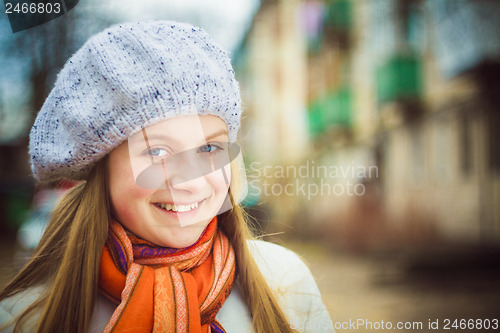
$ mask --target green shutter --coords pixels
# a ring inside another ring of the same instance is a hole
[[[309,108],[309,128],[311,136],[315,136],[324,132],[326,128],[343,127],[352,127],[352,92],[350,88],[344,87],[333,91],[327,95],[312,102]]]
[[[311,105],[309,109],[309,129],[310,133],[312,136],[316,136],[323,132],[325,123],[324,124],[322,112],[323,107],[322,104],[323,104],[322,100],[315,100]]]
[[[346,30],[350,28],[352,21],[352,14],[351,1],[347,0],[331,0],[326,2],[326,9],[325,13],[324,24],[333,28]]]
[[[418,99],[421,93],[421,75],[420,62],[415,56],[408,56],[396,55],[391,57],[388,61],[378,68],[376,72],[376,76],[377,98],[379,103],[391,102],[392,101]]]
[[[333,92],[327,98],[325,110],[325,121],[327,125],[332,126],[338,126],[349,127],[352,125],[351,120],[352,98],[352,94],[350,89],[345,87]]]

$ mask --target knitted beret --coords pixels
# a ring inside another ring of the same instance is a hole
[[[132,135],[143,128],[165,119],[188,114],[217,115],[226,122],[231,143],[235,141],[240,122],[241,108],[240,92],[228,55],[202,29],[184,23],[160,21],[115,25],[92,37],[72,56],[58,75],[55,85],[40,111],[31,130],[29,151],[32,171],[37,180],[47,182],[61,179],[84,180],[96,162]]]

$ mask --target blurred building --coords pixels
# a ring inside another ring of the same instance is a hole
[[[242,139],[247,143],[248,153],[273,162],[284,160],[290,162],[301,158],[307,144],[306,104],[307,88],[306,82],[307,60],[306,46],[296,23],[296,10],[299,0],[284,1],[279,4],[271,1],[263,4],[260,12],[256,15],[251,35],[247,40],[245,57],[246,63],[246,76],[251,77],[251,81],[242,81],[246,95],[245,107],[252,110],[244,119],[253,130],[244,134]]]
[[[499,93],[498,76],[500,65],[500,22],[496,19],[500,13],[500,3],[493,1],[375,1],[357,9],[368,12],[370,23],[360,32],[367,37],[358,41],[363,51],[375,55],[372,71],[375,84],[376,98],[373,102],[377,126],[374,144],[382,176],[380,180],[383,187],[385,207],[390,215],[401,221],[416,213],[428,221],[432,221],[439,232],[446,237],[475,241],[500,240],[500,192],[498,136],[500,125],[495,94]]]
[[[275,172],[277,165],[301,167],[317,172],[304,177],[288,174],[282,177],[278,173],[271,182],[283,185],[301,178],[296,184],[306,184],[308,190],[321,190],[316,194],[297,192],[297,196],[273,193],[263,197],[280,219],[285,218],[297,225],[305,224],[318,230],[344,232],[362,238],[378,232],[381,239],[432,238],[437,236],[457,241],[482,242],[498,242],[500,238],[500,114],[498,109],[500,56],[500,6],[497,1],[445,0],[344,0],[272,1],[264,1],[244,44],[240,58],[241,80],[246,104],[248,133],[244,136],[251,161],[263,161],[259,166],[270,165]],[[260,183],[262,193],[263,172],[259,171]],[[307,123],[307,133],[299,125]]]
[[[293,164],[301,160],[308,148],[307,103],[307,53],[306,42],[302,37],[296,18],[296,9],[300,2],[299,0],[263,2],[260,10],[255,16],[253,26],[246,39],[245,44],[237,56],[237,71],[245,98],[244,103],[245,112],[240,137],[245,149],[245,154],[248,163],[265,161],[268,165],[277,165],[282,162]],[[281,206],[293,206],[295,197],[284,197],[280,199]],[[277,209],[274,214],[282,214],[279,219],[285,219],[292,209]],[[250,180],[250,196],[255,188]],[[275,207],[279,203],[275,202],[270,205]],[[251,170],[249,179],[253,180]]]

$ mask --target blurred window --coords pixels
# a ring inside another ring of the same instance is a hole
[[[488,113],[490,113],[489,129],[490,157],[490,166],[493,171],[499,173],[500,171],[500,111],[496,110],[492,110]]]
[[[411,1],[408,5],[407,16],[406,18],[407,30],[405,34],[409,48],[414,52],[421,53],[423,52],[426,43],[425,39],[426,35],[426,27],[423,15],[422,8],[419,4]]]
[[[424,134],[425,128],[420,124],[416,124],[411,127],[410,133],[410,155],[411,153],[410,162],[411,163],[410,168],[411,172],[410,177],[410,181],[414,188],[421,188],[424,184],[426,170],[425,169],[426,164],[425,147],[425,138]]]
[[[455,165],[452,162],[452,132],[450,115],[439,115],[433,124],[433,146],[432,144],[434,168],[433,172],[437,184],[447,184],[451,178],[454,171],[456,171],[451,168]]]
[[[373,7],[372,18],[372,36],[373,36],[371,45],[372,53],[376,59],[383,59],[396,51],[395,15],[394,6],[394,0],[376,0],[371,3]]]
[[[459,132],[460,138],[460,147],[461,151],[460,160],[461,169],[464,175],[469,175],[472,170],[473,166],[472,150],[471,143],[471,139],[472,117],[470,110],[464,110],[461,114],[459,120],[459,124],[460,128]]]

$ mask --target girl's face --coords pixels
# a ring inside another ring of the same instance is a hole
[[[127,229],[139,237],[161,246],[179,248],[190,246],[198,239],[208,224],[219,211],[228,193],[230,174],[230,166],[207,173],[203,161],[213,161],[214,156],[225,154],[226,144],[229,140],[226,123],[220,118],[212,115],[194,115],[172,118],[153,125],[134,135],[130,139],[111,152],[108,161],[109,187],[113,216]],[[151,187],[151,179],[144,181],[144,174],[159,181]],[[154,169],[161,172],[150,171]]]

